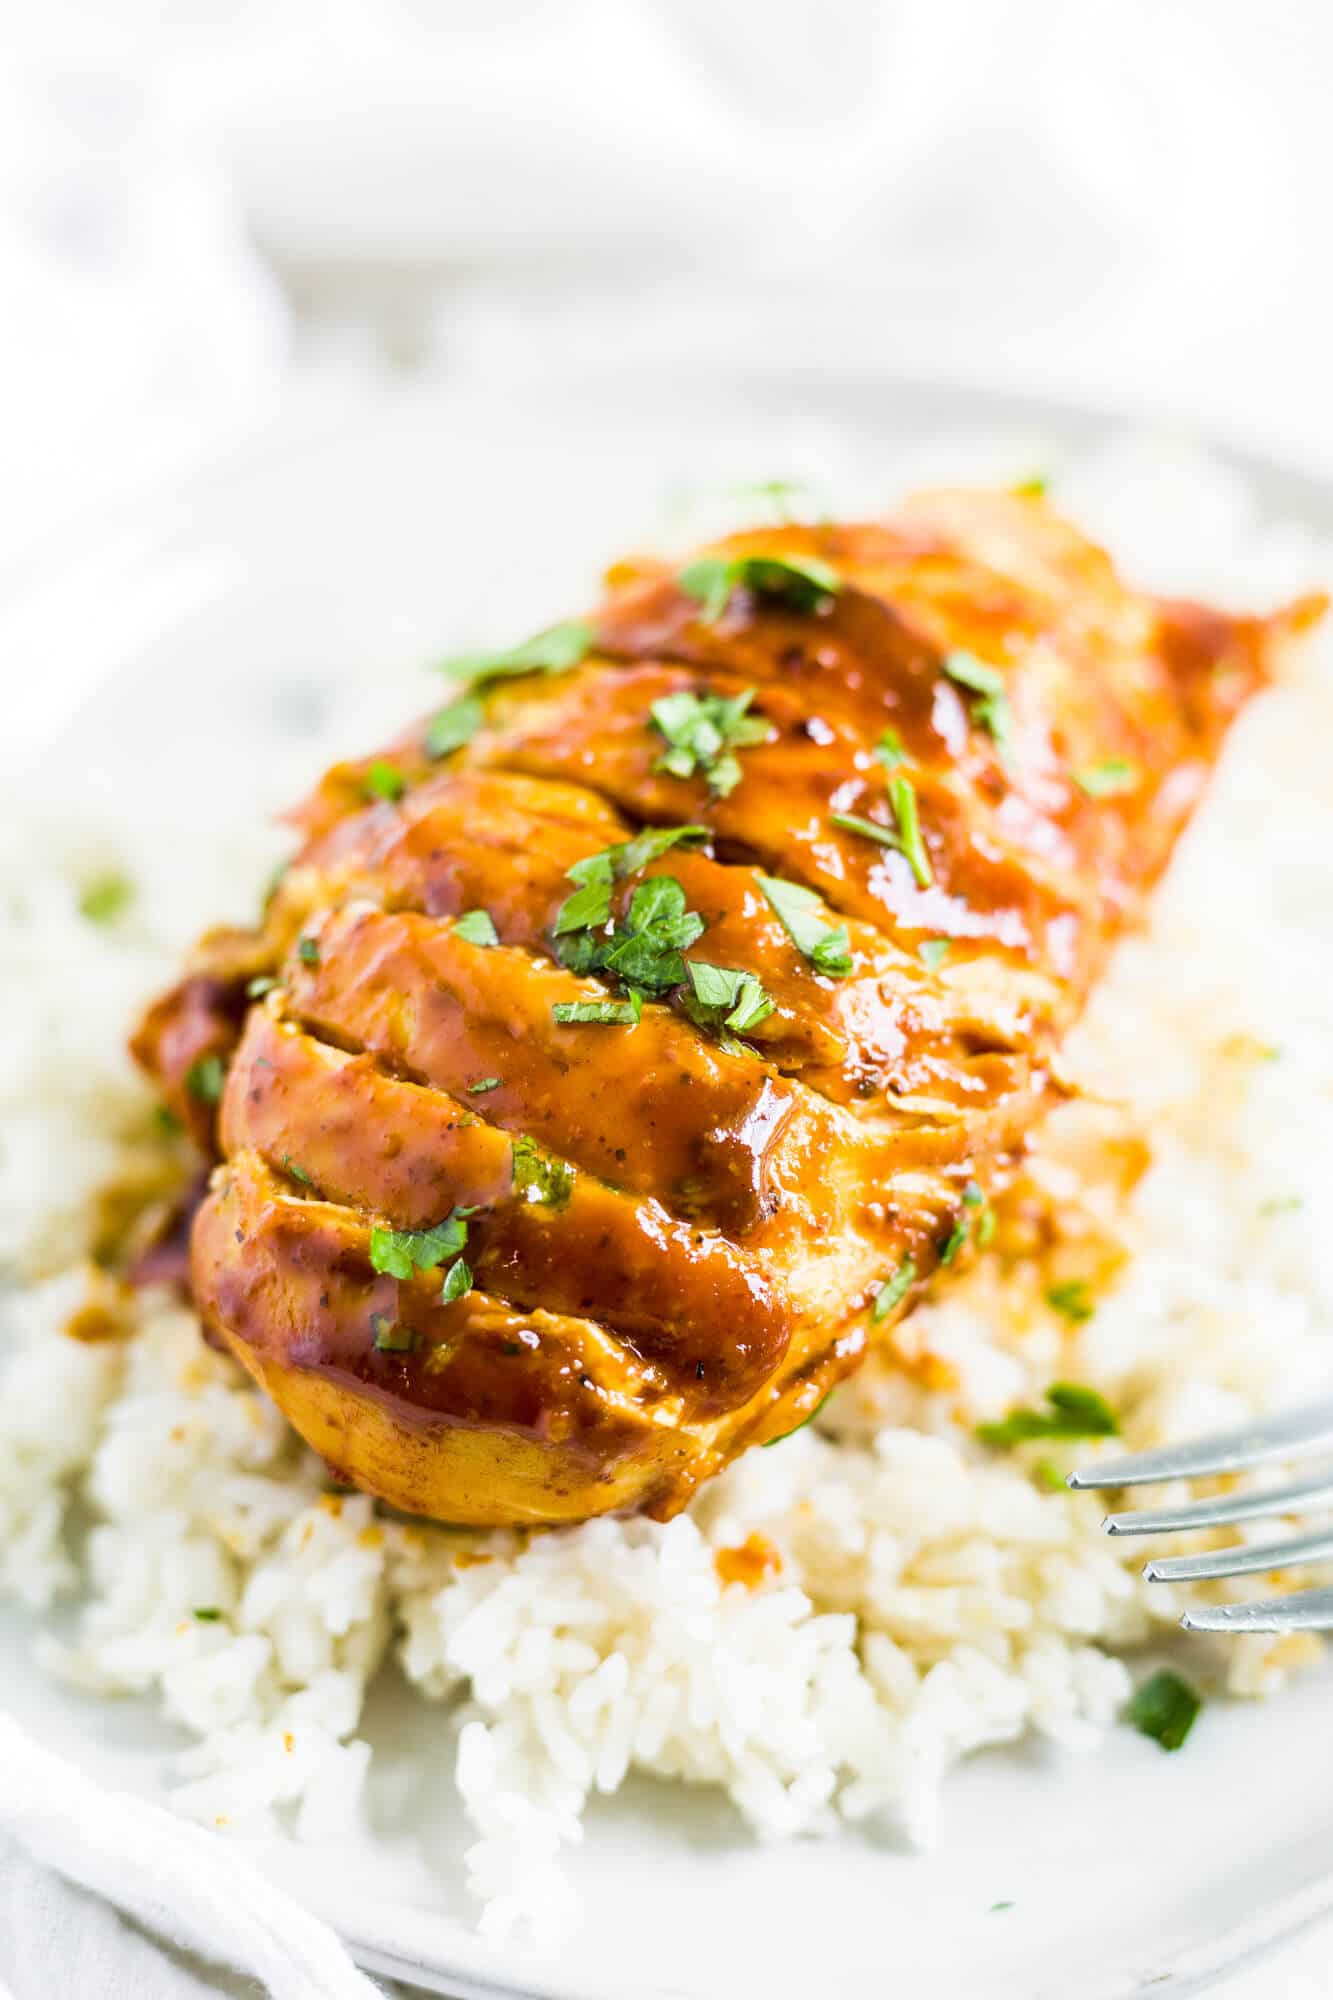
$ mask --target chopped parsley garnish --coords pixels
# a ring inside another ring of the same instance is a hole
[[[1126,794],[1136,790],[1140,782],[1140,771],[1131,761],[1120,757],[1109,757],[1073,773],[1073,782],[1088,797],[1095,800]]]
[[[440,663],[439,671],[456,678],[465,678],[479,683],[537,672],[562,673],[577,667],[592,649],[596,632],[588,620],[570,620],[545,629],[515,647],[500,652],[455,656]]]
[[[1151,1675],[1135,1692],[1126,1708],[1126,1718],[1139,1732],[1153,1739],[1166,1751],[1174,1751],[1182,1747],[1202,1707],[1201,1696],[1185,1681],[1170,1669],[1162,1669]]]
[[[581,881],[579,887],[560,909],[554,926],[556,955],[567,968],[584,976],[597,972],[612,974],[629,987],[658,994],[686,978],[682,951],[702,935],[705,921],[686,907],[685,891],[673,876],[651,876],[634,890],[628,909],[612,931],[608,931],[611,891],[618,861],[634,842],[576,864],[569,873]],[[694,834],[695,828],[677,831]]]
[[[482,1078],[467,1087],[470,1094],[481,1094],[489,1092],[501,1086],[502,1079],[496,1076]]]
[[[925,939],[918,947],[918,956],[926,967],[932,971],[938,970],[950,952],[951,940],[944,938]]]
[[[969,1219],[964,1216],[959,1218],[952,1228],[940,1251],[940,1264],[946,1266],[950,1265],[967,1242],[970,1231]]]
[[[911,761],[898,731],[891,727],[886,727],[875,744],[873,753],[877,760],[888,770],[893,770]]]
[[[958,685],[983,696],[995,696],[1003,693],[1005,685],[1002,674],[966,650],[954,650],[945,656],[942,664],[944,673]]]
[[[455,1207],[445,1220],[429,1229],[410,1231],[397,1231],[377,1225],[371,1230],[369,1255],[371,1264],[376,1273],[407,1281],[418,1271],[429,1271],[461,1253],[466,1247],[468,1218],[477,1212],[475,1207]]]
[[[830,926],[819,913],[821,906],[819,897],[808,888],[756,872],[756,880],[763,894],[798,949],[818,971],[832,977],[845,977],[852,971],[849,937],[846,926]]]
[[[920,829],[915,789],[909,779],[900,775],[891,780],[889,788],[890,800],[897,824],[899,845],[911,868],[918,886],[924,888],[932,885],[933,874]]]
[[[153,1124],[159,1135],[165,1138],[178,1137],[184,1130],[182,1121],[170,1107],[164,1104],[158,1104],[153,1107],[152,1116]]]
[[[222,1096],[225,1079],[225,1066],[220,1055],[213,1053],[198,1058],[190,1064],[185,1077],[186,1089],[198,1102],[217,1104]]]
[[[785,522],[796,518],[794,504],[803,498],[808,502],[811,498],[811,489],[803,480],[771,479],[736,482],[727,489],[730,496],[741,501],[754,500],[767,501],[778,520]]]
[[[270,975],[259,975],[249,981],[246,986],[245,990],[247,998],[254,999],[260,998],[278,986],[279,982],[276,978]]]
[[[417,1336],[414,1330],[403,1326],[385,1315],[372,1312],[370,1319],[375,1350],[383,1352],[409,1352],[416,1346]]]
[[[134,885],[128,876],[119,871],[108,871],[88,881],[78,897],[78,912],[88,921],[101,925],[109,925],[124,913],[134,899]]]
[[[1062,1383],[1054,1385],[1046,1391],[1047,1410],[1037,1411],[1022,1408],[1012,1411],[1004,1420],[979,1424],[975,1434],[981,1442],[997,1449],[1008,1449],[1024,1441],[1039,1438],[1081,1438],[1116,1435],[1119,1428],[1116,1416],[1103,1397],[1096,1391],[1079,1385]]]
[[[364,777],[363,790],[367,797],[393,803],[401,799],[407,787],[407,782],[402,773],[393,765],[383,760],[377,760],[371,764]]]
[[[512,1141],[513,1192],[529,1203],[540,1203],[556,1208],[563,1208],[569,1200],[575,1178],[575,1170],[569,1163],[555,1159],[544,1153],[529,1135],[520,1135]]]
[[[875,841],[904,855],[920,888],[932,886],[933,873],[920,831],[917,801],[914,787],[909,779],[900,775],[890,780],[889,797],[896,824],[893,828],[857,815],[838,813],[830,815],[834,825]]]
[[[448,1267],[440,1295],[440,1303],[449,1304],[466,1295],[472,1288],[472,1274],[470,1268],[461,1255]]]
[[[774,1004],[755,975],[742,969],[720,967],[701,961],[690,961],[686,967],[690,989],[685,1002],[687,1013],[701,1025],[715,1027],[724,1026],[742,1035],[758,1026],[774,1012]]]
[[[700,915],[687,909],[684,889],[673,876],[655,876],[640,884],[633,892],[630,905],[601,961],[604,969],[620,977],[626,984],[653,991],[663,991],[682,982],[686,972],[681,952],[701,936],[706,926]]]
[[[1299,1195],[1287,1195],[1268,1198],[1259,1205],[1258,1215],[1266,1218],[1296,1212],[1304,1206],[1304,1198]]]
[[[492,919],[485,909],[475,909],[462,913],[455,921],[453,926],[454,934],[479,947],[491,947],[499,944],[499,937]]]
[[[297,951],[299,960],[306,965],[318,965],[320,961],[320,951],[318,942],[314,937],[304,936],[299,941]]]
[[[976,1241],[982,1247],[993,1238],[995,1225],[993,1212],[988,1205],[983,1191],[975,1181],[970,1181],[962,1191],[963,1210],[954,1225],[940,1252],[940,1260],[943,1265],[950,1265],[972,1233],[973,1217],[970,1211],[979,1210],[976,1219]]]
[[[769,741],[775,732],[771,723],[748,712],[757,690],[747,689],[732,697],[683,691],[660,698],[651,705],[651,722],[669,746],[656,760],[652,769],[686,779],[698,774],[706,779],[713,798],[728,797],[743,776],[734,750]]]
[[[897,851],[900,845],[897,834],[888,826],[854,814],[833,812],[830,816],[832,824],[844,830],[855,833]]]
[[[449,704],[435,715],[427,727],[423,741],[426,754],[433,759],[443,758],[470,742],[484,725],[485,713],[482,703],[475,696],[465,695]]]
[[[208,1606],[193,1607],[192,1616],[197,1621],[207,1623],[220,1621],[223,1614],[219,1607]]]
[[[280,1163],[285,1173],[292,1179],[303,1185],[310,1186],[314,1185],[311,1175],[285,1153],[280,1156]]]
[[[278,893],[291,866],[291,861],[283,861],[276,865],[269,877],[264,890],[262,900],[262,910],[266,914]]]
[[[891,1313],[907,1294],[916,1277],[916,1262],[910,1255],[879,1288],[872,1303],[870,1318],[873,1324],[879,1324]]]
[[[613,879],[619,881],[639,872],[678,844],[695,845],[709,839],[709,829],[696,823],[665,828],[645,827],[629,841],[604,850],[595,860],[604,859],[609,862]]]
[[[1046,475],[1037,473],[1030,475],[1014,483],[1010,490],[1017,497],[1043,497],[1048,491],[1049,481]]]
[[[1066,1474],[1056,1462],[1048,1458],[1042,1458],[1035,1463],[1032,1468],[1033,1477],[1037,1484],[1045,1490],[1052,1492],[1065,1492],[1068,1484]]]
[[[1052,1285],[1046,1289],[1044,1296],[1047,1304],[1075,1324],[1081,1324],[1092,1318],[1096,1309],[1088,1293],[1087,1281],[1080,1279],[1072,1279]]]
[[[677,582],[681,591],[701,605],[704,622],[713,623],[721,616],[736,589],[741,587],[757,597],[778,601],[798,613],[811,614],[825,611],[842,588],[842,578],[829,564],[810,556],[755,555],[727,558],[706,556],[689,563],[678,573]]]
[[[576,862],[567,872],[567,878],[579,885],[574,895],[566,899],[557,914],[554,927],[556,937],[606,924],[610,917],[610,893],[614,884],[641,870],[677,844],[693,844],[707,839],[709,830],[700,824],[665,828],[645,828],[629,842],[617,844]]]
[[[993,738],[1000,761],[1007,765],[1011,746],[1012,713],[1003,677],[998,670],[988,665],[966,650],[954,650],[945,656],[942,665],[945,676],[974,695],[969,707],[972,721]]]
[[[639,994],[633,992],[627,1001],[571,1002],[557,1003],[552,1006],[553,1019],[559,1025],[586,1024],[619,1025],[635,1026],[641,1018],[642,1000]]]
[[[793,1426],[791,1430],[776,1437],[765,1441],[763,1448],[767,1448],[785,1441],[810,1425],[820,1413],[831,1397],[831,1389],[800,1422]]]

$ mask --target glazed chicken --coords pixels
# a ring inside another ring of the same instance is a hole
[[[306,839],[254,932],[214,932],[136,1034],[135,1053],[219,1163],[192,1226],[190,1283],[203,1318],[342,1479],[409,1511],[464,1524],[561,1522],[621,1509],[667,1517],[737,1452],[797,1428],[936,1277],[982,1249],[1032,1123],[1059,1094],[1057,1048],[1117,932],[1134,919],[1201,791],[1230,721],[1265,679],[1274,648],[1319,613],[1311,600],[1265,621],[1134,595],[1101,553],[1033,496],[952,490],[919,495],[891,522],[770,528],[734,536],[686,564],[622,566],[599,613],[472,663],[470,688],[376,757],[333,769],[295,817]]]

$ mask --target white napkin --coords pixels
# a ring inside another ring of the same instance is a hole
[[[331,1930],[277,1890],[229,1843],[131,1795],[107,1791],[29,1739],[12,1720],[0,1716],[0,2000],[45,2000],[57,1993],[87,2000],[193,2000],[206,1993],[254,1994],[254,1982],[273,2000],[382,2000],[382,1990],[359,1972]],[[121,1920],[113,1910],[123,1911],[145,1929],[235,1977],[199,1976]]]

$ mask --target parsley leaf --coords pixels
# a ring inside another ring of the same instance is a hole
[[[223,1614],[219,1607],[208,1606],[193,1607],[192,1616],[197,1622],[208,1623],[220,1621]]]
[[[186,1088],[190,1095],[202,1103],[217,1104],[222,1096],[226,1072],[224,1062],[219,1054],[213,1053],[197,1058],[187,1069],[185,1079]]]
[[[810,556],[755,555],[728,557],[704,556],[688,564],[678,573],[677,582],[683,593],[702,605],[704,622],[714,623],[725,610],[735,589],[744,588],[757,597],[777,600],[798,613],[812,614],[825,611],[842,588],[842,578],[829,564]]]
[[[454,934],[479,947],[491,947],[499,944],[498,933],[488,912],[483,909],[476,909],[462,913],[453,923]]]
[[[530,1203],[540,1203],[562,1209],[569,1200],[575,1179],[575,1169],[568,1163],[545,1154],[529,1135],[520,1135],[512,1140],[512,1160],[513,1192]]]
[[[844,830],[858,834],[896,851],[901,848],[897,834],[888,826],[854,814],[836,812],[830,815],[831,823]]]
[[[652,768],[687,780],[697,773],[705,777],[713,798],[727,797],[743,775],[734,750],[771,740],[775,729],[765,718],[747,713],[757,691],[749,688],[734,696],[683,691],[660,698],[651,705],[651,721],[670,746],[656,760]]]
[[[1126,1708],[1126,1718],[1139,1732],[1153,1739],[1167,1752],[1175,1751],[1182,1747],[1202,1707],[1201,1698],[1191,1686],[1172,1670],[1162,1669],[1150,1676],[1135,1692]]]
[[[889,795],[897,830],[855,814],[833,813],[830,818],[834,825],[902,853],[909,863],[918,886],[925,888],[933,883],[933,873],[920,831],[916,794],[910,779],[900,775],[890,780]]]
[[[367,797],[394,803],[401,799],[407,788],[407,782],[403,775],[395,766],[384,760],[376,760],[371,764],[364,777],[362,789]]]
[[[932,971],[938,970],[950,952],[951,940],[944,938],[925,939],[918,947],[918,956],[926,967]]]
[[[771,1439],[765,1440],[762,1448],[769,1448],[784,1441],[810,1425],[820,1413],[830,1399],[832,1393],[831,1389],[800,1422],[793,1426],[791,1430]]]
[[[886,769],[891,770],[911,762],[899,732],[891,727],[886,727],[875,744],[873,753],[876,758]]]
[[[819,914],[820,898],[808,888],[756,872],[756,879],[763,894],[798,949],[820,971],[831,977],[845,977],[852,971],[849,936],[845,926],[829,926]]]
[[[870,1317],[873,1324],[880,1324],[903,1299],[914,1282],[917,1274],[915,1261],[910,1255],[879,1288],[872,1304]]]
[[[1011,748],[1012,713],[1003,677],[999,671],[983,662],[967,650],[955,650],[946,655],[942,663],[944,674],[957,684],[967,689],[976,697],[970,704],[971,717],[974,723],[992,736],[1001,762],[1008,765]]]
[[[1034,498],[1041,498],[1048,492],[1049,481],[1046,475],[1037,473],[1016,481],[1009,490],[1017,497]]]
[[[765,502],[772,508],[775,519],[784,523],[798,518],[801,500],[810,503],[812,496],[810,487],[804,480],[771,479],[734,482],[727,490],[730,496],[742,502],[752,500]]]
[[[1092,1318],[1096,1309],[1088,1294],[1087,1281],[1080,1279],[1074,1279],[1052,1285],[1046,1289],[1044,1296],[1047,1304],[1075,1324],[1080,1324]]]
[[[995,696],[1004,692],[1005,685],[1003,677],[999,671],[983,662],[967,650],[954,650],[945,656],[942,665],[944,673],[957,684],[982,695]]]
[[[740,969],[720,967],[694,959],[685,966],[691,990],[686,997],[686,1010],[700,1025],[713,1026],[724,1025],[741,1034],[758,1026],[774,1012],[774,1004],[755,975]]]
[[[1008,1449],[1021,1442],[1036,1438],[1075,1438],[1117,1435],[1119,1427],[1115,1414],[1102,1396],[1094,1390],[1074,1384],[1056,1384],[1046,1391],[1047,1410],[1015,1409],[1002,1421],[979,1424],[975,1434],[981,1442],[997,1449]]]
[[[642,998],[636,992],[628,1001],[576,1002],[557,1003],[551,1008],[555,1023],[563,1025],[574,1024],[636,1025],[641,1017]]]
[[[899,775],[890,780],[889,792],[898,830],[899,845],[911,868],[918,886],[924,888],[931,886],[934,878],[920,829],[916,793],[909,778]]]
[[[1073,773],[1073,782],[1088,797],[1095,800],[1126,794],[1137,789],[1142,779],[1137,766],[1123,757],[1109,757]]]
[[[312,1177],[308,1172],[284,1153],[279,1160],[285,1173],[292,1179],[303,1185],[310,1186],[314,1185]]]
[[[682,982],[686,975],[682,951],[702,935],[706,925],[698,914],[687,910],[684,890],[673,876],[654,876],[639,886],[609,948],[603,953],[602,966],[629,984],[653,991],[663,991]]]
[[[252,999],[258,999],[277,987],[279,982],[276,978],[270,975],[259,975],[248,981],[245,989],[246,997]]]
[[[481,1094],[489,1092],[501,1086],[502,1079],[497,1076],[483,1078],[468,1086],[469,1094]]]
[[[297,949],[298,958],[304,964],[313,966],[320,964],[320,953],[318,941],[314,937],[304,936],[299,941]]]
[[[440,663],[438,670],[453,677],[470,679],[477,684],[534,672],[562,673],[579,666],[592,648],[596,632],[588,620],[570,620],[545,629],[515,647],[500,652],[455,656]]]
[[[433,717],[426,730],[423,742],[426,754],[433,759],[443,758],[470,742],[484,725],[485,713],[482,703],[474,696],[466,695],[449,704]]]
[[[78,897],[78,911],[87,921],[101,925],[109,925],[121,916],[134,900],[134,885],[128,876],[119,871],[108,871],[88,881]]]
[[[475,1207],[455,1207],[444,1221],[426,1230],[398,1231],[376,1225],[371,1231],[369,1255],[372,1267],[376,1272],[402,1280],[409,1280],[416,1271],[429,1271],[462,1252],[467,1241],[467,1219],[477,1212]]]
[[[594,928],[609,921],[611,886],[641,870],[677,844],[693,844],[708,839],[710,830],[697,824],[666,828],[644,828],[632,840],[604,849],[573,864],[566,876],[580,886],[561,906],[553,930],[557,937],[575,931]]]
[[[448,1267],[440,1296],[440,1303],[449,1304],[466,1295],[472,1287],[472,1274],[470,1268],[461,1255]]]
[[[375,1350],[383,1352],[409,1352],[415,1348],[417,1341],[415,1330],[400,1325],[385,1315],[372,1312],[370,1319]]]

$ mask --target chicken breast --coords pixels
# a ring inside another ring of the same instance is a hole
[[[622,567],[600,612],[472,665],[474,686],[378,756],[333,769],[295,817],[306,838],[255,932],[215,932],[138,1030],[135,1052],[220,1161],[192,1229],[191,1285],[204,1318],[341,1477],[407,1510],[462,1523],[554,1522],[631,1508],[666,1517],[736,1452],[794,1429],[936,1277],[982,1248],[1031,1124],[1058,1094],[1057,1049],[1116,933],[1133,920],[1201,791],[1231,719],[1265,679],[1275,646],[1320,613],[1313,599],[1265,621],[1148,599],[1125,588],[1106,557],[1036,499],[1003,493],[921,494],[893,522],[772,528],[732,537],[683,566]]]

